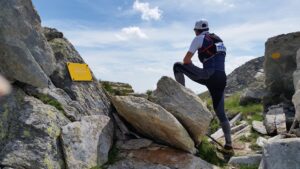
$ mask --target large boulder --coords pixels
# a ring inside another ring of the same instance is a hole
[[[266,79],[265,81],[266,87],[268,93],[263,100],[265,108],[266,108],[272,105],[278,104],[282,102],[290,102],[295,91],[294,86],[293,74],[297,67],[296,60],[296,53],[299,48],[300,44],[300,32],[285,34],[273,37],[268,39],[265,45],[266,49],[265,50],[265,58],[264,67]]]
[[[47,75],[51,75],[54,69],[55,59],[52,51],[43,34],[40,19],[30,0],[2,0],[0,3],[1,10],[0,11],[0,60],[1,64],[0,68],[0,72],[12,80],[17,80],[38,87],[47,87],[49,82]]]
[[[299,87],[298,83],[300,79],[300,48],[299,48],[296,55],[296,61],[297,67],[293,74],[293,79],[294,89],[297,90],[298,90],[300,86]]]
[[[299,168],[300,160],[300,138],[292,138],[288,139],[282,139],[270,142],[264,145],[262,162],[260,168],[263,169],[297,169]]]
[[[265,88],[261,87],[262,88],[256,87],[258,88],[246,88],[243,92],[240,97],[239,103],[240,105],[244,105],[256,103],[261,103],[261,102],[263,98],[266,93],[265,92]]]
[[[59,136],[61,132],[61,127],[71,122],[65,117],[61,111],[50,105],[45,104],[36,98],[27,95],[20,89],[15,87],[11,95],[5,97],[0,100],[0,166],[6,166],[23,169],[28,168],[51,169],[60,169],[65,167]]]
[[[152,93],[151,100],[160,105],[170,112],[178,119],[191,135],[196,144],[200,144],[203,136],[205,135],[208,129],[211,120],[213,116],[212,115],[199,97],[194,93],[190,90],[181,85],[171,78],[167,77],[162,77],[157,84],[157,89]]]
[[[299,82],[300,78],[300,48],[297,52],[297,69],[294,73],[293,75],[294,85],[296,91],[294,95],[293,96],[292,100],[295,107],[295,117],[299,122],[300,120],[300,80]]]
[[[108,116],[100,115],[94,115],[92,116],[86,116],[82,118],[80,122],[74,122],[67,125],[62,128],[62,134],[61,136],[63,144],[64,154],[68,168],[73,169],[89,169],[98,165],[99,166],[103,165],[108,159],[108,153],[112,145],[114,132],[113,127],[113,123]]]
[[[71,43],[67,39],[63,37],[63,34],[55,29],[48,28],[44,28],[44,32],[46,37],[48,37],[48,42],[52,48],[54,52],[56,60],[56,68],[53,73],[50,77],[53,83],[56,87],[64,90],[69,96],[72,100],[77,102],[83,108],[79,111],[81,115],[107,115],[111,112],[110,106],[110,102],[107,97],[101,86],[95,77],[93,76],[93,82],[73,82],[69,74],[67,67],[67,62],[85,63],[82,58]]]
[[[140,133],[155,140],[178,148],[192,153],[196,152],[194,145],[194,143],[185,129],[173,115],[160,106],[153,103],[143,98],[136,97],[132,96],[116,96],[112,97],[112,101],[119,114],[136,129]]]

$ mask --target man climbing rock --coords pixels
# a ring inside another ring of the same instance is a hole
[[[176,81],[180,83],[185,87],[185,82],[184,75],[188,76],[191,79],[196,82],[206,86],[208,89],[212,98],[213,104],[214,109],[219,120],[225,137],[226,142],[224,146],[224,150],[229,153],[233,153],[232,143],[231,140],[230,125],[227,117],[224,110],[224,91],[226,84],[225,64],[226,48],[224,45],[222,40],[216,35],[208,32],[209,30],[208,22],[203,19],[195,23],[194,29],[196,36],[193,40],[189,49],[186,55],[183,60],[183,63],[179,62],[175,63],[173,68]],[[203,64],[203,68],[199,68],[192,63],[191,59],[197,50],[199,59]]]

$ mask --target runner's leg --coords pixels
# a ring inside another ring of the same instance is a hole
[[[202,81],[208,79],[213,72],[214,71],[209,70],[205,70],[196,66],[195,65],[191,63],[192,64],[185,64],[178,62],[176,63],[175,63],[173,68],[174,74],[176,81],[185,86],[185,80],[184,75],[188,76],[190,79],[201,84],[205,83]]]

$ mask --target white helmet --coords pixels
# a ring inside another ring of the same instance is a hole
[[[199,30],[208,29],[209,28],[207,20],[203,19],[201,19],[201,20],[196,22],[195,25],[194,29]]]

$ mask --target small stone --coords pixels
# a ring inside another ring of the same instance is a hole
[[[240,164],[249,165],[258,165],[260,162],[262,158],[262,155],[260,154],[256,154],[252,155],[244,156],[233,157],[229,160],[229,164],[236,165],[242,165]]]
[[[268,141],[268,140],[262,137],[258,137],[258,138],[256,142],[257,145],[261,147],[263,147]]]
[[[263,123],[264,122],[257,121],[253,121],[252,124],[252,128],[259,133],[264,134],[264,135],[267,134],[266,128],[265,127]]]

